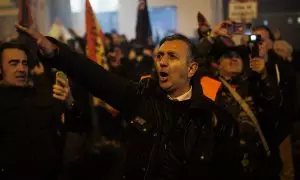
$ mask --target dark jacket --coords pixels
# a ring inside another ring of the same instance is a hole
[[[179,143],[182,150],[183,161],[178,162],[173,152],[165,153],[169,150],[173,150],[169,147],[170,140],[168,134],[175,129],[171,125],[174,120],[171,115],[174,113],[171,102],[155,80],[147,79],[137,84],[122,78],[106,71],[87,58],[69,50],[66,46],[52,39],[51,39],[59,48],[55,56],[48,61],[55,67],[64,71],[69,76],[75,79],[90,91],[94,95],[104,100],[123,113],[130,125],[129,140],[127,146],[127,158],[125,166],[123,178],[128,179],[200,179],[218,179],[221,177],[233,178],[240,163],[236,159],[235,149],[237,145],[237,141],[235,134],[235,121],[224,111],[216,106],[210,101],[199,93],[199,86],[193,86],[192,99],[186,111],[185,118],[188,122],[184,128],[184,132],[176,142]],[[169,159],[167,164],[161,162],[162,159]]]
[[[291,128],[288,127],[290,119],[284,117],[289,115],[288,111],[293,110],[291,102],[291,95],[287,95],[288,90],[293,94],[294,89],[291,88],[290,79],[292,75],[288,76],[287,71],[288,67],[284,63],[280,61],[270,51],[269,56],[269,60],[266,65],[268,73],[268,77],[263,81],[260,80],[258,75],[248,69],[243,70],[245,74],[233,81],[233,85],[238,86],[237,90],[242,97],[252,97],[254,105],[249,102],[250,107],[254,106],[254,110],[263,132],[271,151],[271,157],[267,158],[265,153],[261,157],[257,156],[254,159],[258,160],[256,170],[253,170],[252,175],[265,177],[269,176],[278,176],[281,169],[281,162],[278,147]],[[223,43],[222,48],[212,44],[204,38],[198,47],[198,49],[204,57],[208,58],[206,64],[213,70],[204,73],[208,76],[215,78],[218,74],[210,65],[215,61],[211,60],[219,56],[217,55],[222,53],[222,49],[227,48]],[[218,92],[216,99],[216,103],[226,108],[232,115],[237,108],[235,107],[241,108],[231,96],[225,98],[226,94],[230,94],[227,89],[223,86]],[[237,48],[236,50],[238,51],[244,61],[244,67],[249,67],[249,60],[247,60],[248,53],[245,49]],[[275,66],[276,62],[281,73],[281,80],[279,85],[277,85],[277,78]],[[201,78],[202,74],[199,78]]]
[[[280,57],[271,49],[268,53],[268,59],[267,66],[268,74],[274,78],[278,82],[279,82],[278,86],[282,94],[283,98],[283,103],[281,107],[278,112],[277,117],[278,124],[277,125],[277,138],[279,142],[282,142],[291,132],[292,127],[292,123],[296,117],[296,105],[297,89],[297,82],[296,75],[295,71],[292,66],[289,62],[285,61]],[[278,71],[276,71],[276,67],[278,67]]]
[[[247,153],[248,155],[247,160],[249,160],[249,165],[245,166],[245,174],[242,172],[247,178],[250,175],[254,177],[275,177],[279,175],[282,166],[279,154],[279,150],[278,148],[280,144],[276,138],[277,128],[276,128],[278,121],[276,121],[279,110],[282,104],[282,95],[275,81],[270,76],[263,80],[262,80],[257,76],[253,76],[248,79],[236,78],[227,82],[234,87],[239,94],[247,103],[255,115],[270,149],[271,156],[268,157],[256,130],[253,126],[248,124],[252,122],[250,118],[245,114],[240,105],[233,97],[229,91],[216,76],[210,75],[205,75],[206,77],[210,77],[222,83],[216,93],[215,102],[220,106],[225,109],[240,123],[239,134],[240,139],[246,142],[246,145],[241,145],[239,151],[239,152],[243,154]],[[251,168],[251,173],[247,172]]]
[[[0,179],[47,179],[51,180],[56,178],[59,167],[60,159],[60,155],[62,142],[60,137],[57,133],[59,122],[61,118],[61,112],[57,103],[52,96],[52,89],[47,80],[42,76],[35,80],[37,86],[19,87],[12,87],[1,85],[0,90],[0,148]]]
[[[296,115],[296,110],[295,112],[296,104],[295,98],[296,94],[296,75],[294,70],[291,65],[287,62],[281,59],[273,50],[269,50],[268,55],[268,60],[266,66],[268,74],[272,80],[278,82],[278,88],[280,89],[283,100],[281,106],[276,113],[275,120],[277,122],[276,129],[275,137],[272,139],[276,139],[277,143],[280,144],[287,136],[291,131],[291,123],[294,119]],[[220,41],[220,38],[216,39],[214,44],[207,40],[208,39],[203,39],[198,46],[198,51],[202,56],[201,63],[205,65],[210,68],[212,63],[216,62],[216,57],[221,57],[218,54],[228,48],[226,43]],[[250,52],[246,46],[240,46],[236,48],[244,61],[245,70],[251,77],[253,73],[252,73],[249,67],[249,59],[248,59]]]

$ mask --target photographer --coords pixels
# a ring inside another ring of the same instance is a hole
[[[279,175],[281,170],[281,162],[278,149],[279,145],[279,141],[274,137],[277,133],[276,125],[277,121],[277,112],[282,103],[282,98],[281,94],[274,78],[268,74],[266,63],[263,58],[257,56],[249,59],[250,55],[249,49],[245,46],[234,47],[234,42],[230,43],[230,37],[226,32],[224,25],[218,25],[213,31],[213,37],[208,37],[207,39],[203,39],[198,48],[205,57],[209,57],[208,65],[213,64],[210,68],[215,73],[206,73],[206,75],[201,75],[200,80],[202,88],[204,94],[219,105],[224,108],[239,122],[240,152],[241,164],[243,167],[239,173],[246,179],[262,178],[267,179],[279,179]],[[212,61],[214,59],[217,61]]]
[[[261,41],[259,44],[259,53],[260,57],[265,57],[266,64],[267,70],[269,75],[276,79],[278,86],[282,92],[283,97],[284,99],[283,104],[280,110],[281,114],[280,118],[286,119],[284,121],[280,121],[279,127],[281,128],[281,132],[278,136],[279,140],[282,141],[288,136],[291,130],[291,122],[294,120],[296,112],[295,111],[295,106],[296,84],[296,76],[295,72],[293,68],[289,62],[285,61],[278,55],[276,53],[273,48],[275,38],[271,30],[266,26],[257,26],[252,29],[253,34],[257,35],[261,37]]]
[[[293,179],[294,173],[292,159],[291,148],[290,135],[292,128],[292,122],[296,119],[297,107],[296,99],[297,95],[296,86],[296,74],[294,68],[288,60],[292,57],[289,57],[288,53],[278,53],[278,44],[276,43],[274,44],[275,39],[274,35],[270,29],[266,26],[257,26],[252,29],[253,34],[260,36],[261,40],[259,44],[259,55],[265,58],[267,70],[269,75],[276,79],[279,88],[282,94],[284,100],[277,117],[279,123],[277,125],[278,132],[276,137],[281,144],[280,148],[282,160],[284,165],[283,167],[282,178],[285,179]]]
[[[219,73],[217,76],[203,76],[200,80],[204,95],[210,98],[219,105],[227,110],[240,124],[239,128],[241,164],[244,168],[240,172],[245,179],[251,179],[259,177],[267,179],[278,179],[281,166],[278,150],[278,145],[273,137],[276,134],[275,123],[276,116],[274,112],[281,106],[281,96],[276,84],[267,74],[264,61],[260,58],[254,58],[250,60],[250,67],[254,75],[250,78],[245,78],[243,70],[245,55],[239,52],[238,48],[230,48],[217,55],[218,62],[217,62]],[[241,100],[235,97],[243,99],[241,104]]]

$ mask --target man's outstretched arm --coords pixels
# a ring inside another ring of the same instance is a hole
[[[40,57],[54,67],[66,73],[70,77],[78,81],[78,82],[95,96],[100,98],[108,103],[117,109],[121,111],[125,108],[130,108],[134,104],[134,100],[136,100],[136,88],[134,83],[126,79],[113,74],[107,71],[103,68],[91,60],[84,56],[73,51],[64,44],[52,38],[44,37],[41,33],[28,29],[17,24],[16,27],[18,31],[32,38],[36,42],[39,47],[40,51]]]

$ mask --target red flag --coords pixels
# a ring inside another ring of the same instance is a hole
[[[19,15],[18,13],[19,19],[19,24],[21,24],[23,26],[27,27],[31,27],[33,23],[31,9],[30,4],[30,0],[19,0]]]
[[[33,25],[33,21],[31,11],[30,0],[19,0],[18,2],[19,12],[18,17],[19,15],[19,24],[25,27],[29,28]],[[30,66],[34,66],[38,63],[36,58],[38,57],[36,56],[37,48],[36,44],[33,40],[23,33],[21,32],[19,32],[19,34],[18,38],[19,42],[26,44],[26,45],[32,54],[34,56],[28,60],[30,65]]]
[[[86,48],[87,56],[101,66],[107,70],[109,69],[107,61],[105,56],[104,39],[105,37],[103,32],[98,23],[90,3],[89,0],[86,0],[86,39],[87,43]],[[114,116],[118,114],[118,111],[106,103],[99,99],[98,98],[94,98],[94,105],[98,106],[99,105],[103,107],[107,110]]]
[[[104,42],[104,34],[101,29],[99,24],[98,23],[90,3],[89,0],[86,0],[86,28],[87,52],[88,57],[96,62],[100,65],[107,69],[107,65],[105,57],[105,50],[103,42]]]

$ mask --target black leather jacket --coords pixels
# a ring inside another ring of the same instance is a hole
[[[128,137],[130,140],[128,144],[127,162],[125,172],[126,179],[135,179],[143,177],[147,179],[216,179],[221,176],[228,177],[234,177],[240,165],[236,151],[237,144],[235,122],[226,112],[219,108],[213,103],[199,94],[199,86],[193,85],[192,99],[187,111],[189,115],[181,123],[184,128],[184,132],[183,137],[178,138],[178,141],[174,142],[169,138],[173,130],[172,122],[177,121],[172,116],[176,110],[170,105],[170,101],[158,86],[154,79],[148,79],[141,81],[138,85],[137,94],[140,94],[141,99],[136,102],[139,108],[134,109],[134,116],[127,118],[132,119]],[[180,151],[177,145],[173,150],[173,143],[180,144],[183,148],[182,155],[184,160],[180,161],[176,156],[176,151]],[[146,121],[144,125],[140,121],[136,121],[136,116]],[[167,160],[162,163],[162,159]]]
[[[57,133],[60,122],[63,109],[60,103],[52,97],[52,93],[51,84],[48,79],[43,74],[35,79],[35,86],[18,87],[8,86],[0,84],[0,152],[0,179],[4,180],[9,179],[55,179],[58,175],[58,169],[61,159],[62,137]]]
[[[96,96],[104,100],[122,112],[130,120],[131,127],[127,149],[127,157],[123,179],[130,179],[201,179],[218,179],[222,177],[232,178],[239,167],[240,162],[236,160],[235,149],[238,143],[235,134],[235,121],[224,111],[220,109],[199,93],[199,85],[193,85],[192,99],[188,111],[188,122],[184,129],[181,145],[184,149],[183,153],[184,161],[174,165],[174,160],[170,159],[169,164],[164,164],[163,166],[159,163],[162,158],[172,158],[172,154],[164,152],[168,147],[168,140],[167,136],[168,132],[173,131],[170,127],[172,108],[166,95],[159,87],[155,80],[144,80],[137,84],[124,79],[118,76],[108,72],[90,60],[78,54],[73,52],[63,45],[52,39],[57,45],[59,49],[58,53],[48,61],[55,67],[64,71],[67,75],[76,80]]]

